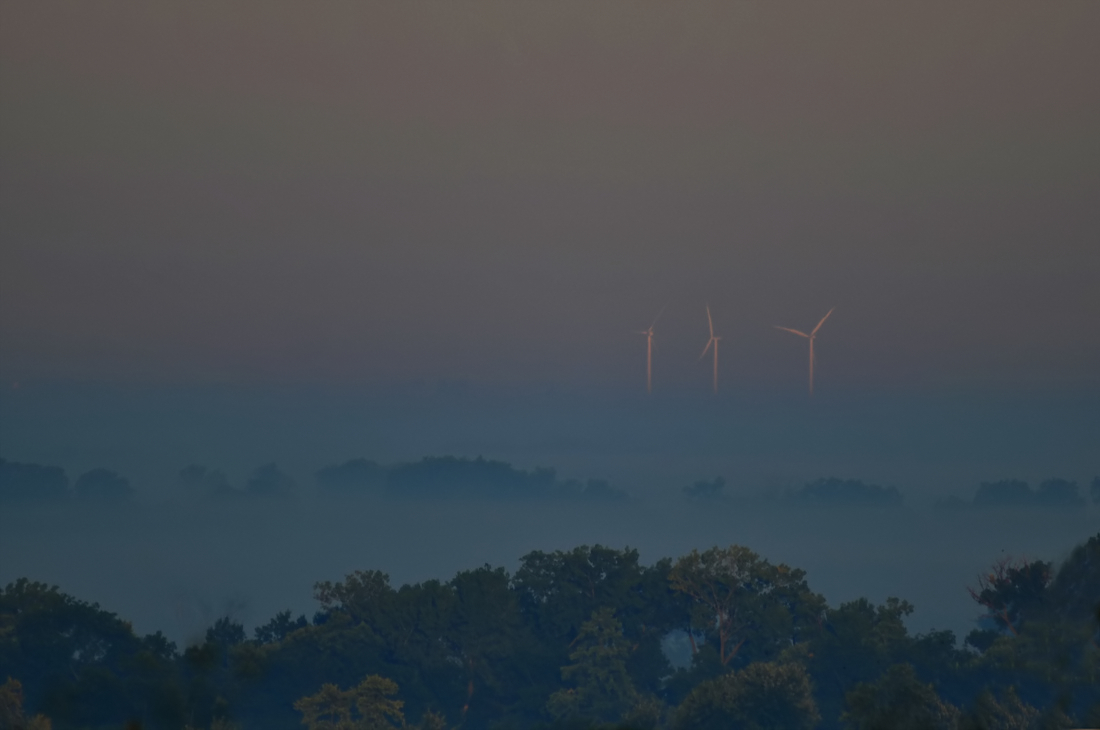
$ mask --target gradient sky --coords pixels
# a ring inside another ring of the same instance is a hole
[[[99,466],[130,477],[140,498],[116,511],[77,504],[7,505],[0,512],[0,584],[27,574],[185,640],[230,604],[251,624],[287,606],[311,612],[310,582],[356,568],[386,569],[399,581],[440,577],[487,562],[512,566],[523,552],[592,542],[640,546],[647,561],[733,540],[810,570],[811,583],[833,601],[900,594],[919,604],[914,626],[969,629],[975,615],[964,583],[1004,551],[1053,560],[1097,529],[1099,511],[941,514],[926,508],[948,494],[970,498],[980,480],[1070,478],[1085,486],[1097,475],[1100,399],[1100,2],[649,2],[645,0],[453,2],[0,2],[0,458],[64,466],[71,478]],[[639,499],[626,505],[341,504],[312,500],[314,470],[362,455],[385,463],[448,454],[506,459],[519,467],[554,466],[562,477],[605,478]],[[909,507],[886,517],[686,505],[680,488],[719,475],[741,496],[833,475],[900,487]],[[222,470],[239,487],[257,465],[275,461],[298,482],[300,501],[179,506],[178,470],[192,461]],[[808,329],[835,306],[817,341],[816,397],[806,399],[806,342],[773,326]],[[722,339],[721,399],[711,398],[705,304]],[[645,398],[645,328],[667,303],[656,330],[653,395]]]
[[[4,2],[0,15],[0,376],[9,383],[61,378],[180,383],[278,381],[382,384],[413,379],[620,385],[643,382],[643,329],[666,301],[670,307],[659,325],[658,381],[707,384],[707,368],[694,360],[707,339],[703,303],[710,303],[723,343],[723,382],[735,387],[803,387],[805,343],[771,326],[810,327],[834,304],[838,309],[819,339],[819,378],[850,387],[1086,387],[1100,386],[1100,43],[1100,3],[947,2],[790,4],[709,2],[243,3],[35,2]]]

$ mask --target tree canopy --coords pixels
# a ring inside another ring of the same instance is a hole
[[[135,723],[145,728],[380,729],[633,727],[642,730],[702,728],[952,728],[1056,726],[1072,716],[1082,723],[1100,715],[1100,535],[1075,548],[1060,566],[1019,560],[1000,561],[980,577],[970,594],[984,613],[963,648],[950,631],[911,635],[905,623],[914,606],[896,597],[877,604],[863,598],[832,606],[810,588],[803,571],[770,561],[746,547],[732,544],[642,565],[637,551],[597,545],[523,555],[514,574],[488,565],[441,580],[395,586],[383,571],[366,568],[313,587],[319,609],[311,621],[282,610],[251,633],[231,616],[218,617],[199,640],[181,649],[158,634],[141,637],[121,618],[42,583],[19,579],[0,590],[0,675],[13,679],[0,692],[0,710],[11,727],[95,728]],[[684,635],[694,647],[691,665],[674,668],[662,648],[667,639]]]

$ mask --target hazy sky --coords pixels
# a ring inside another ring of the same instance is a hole
[[[830,601],[901,594],[919,603],[914,626],[967,629],[976,615],[964,585],[1002,552],[1055,560],[1097,528],[1100,511],[943,515],[927,508],[944,495],[971,497],[980,480],[1070,478],[1086,487],[1100,466],[1100,2],[827,2],[823,3],[509,0],[502,2],[4,2],[0,3],[0,458],[63,466],[72,480],[91,467],[113,468],[133,480],[139,499],[118,511],[52,504],[0,508],[0,584],[27,574],[185,640],[231,605],[251,624],[286,606],[311,612],[310,583],[356,568],[389,570],[397,581],[441,577],[488,562],[514,567],[523,552],[592,543],[640,546],[646,561],[736,541],[805,569]],[[562,477],[605,478],[639,499],[625,506],[371,503],[351,507],[314,500],[313,471],[358,456],[389,462],[445,454],[505,459],[520,467],[555,466]],[[835,475],[900,487],[908,507],[890,515],[705,509],[681,499],[682,486],[721,474],[739,495]],[[192,462],[223,470],[239,486],[257,465],[275,461],[299,483],[296,502],[179,507],[178,469]],[[806,342],[773,326],[808,329],[835,306],[817,342],[816,398],[806,398]],[[721,399],[711,398],[704,306],[710,304],[722,346]],[[645,327],[668,305],[657,326],[653,397],[645,398]]]
[[[241,3],[4,2],[0,20],[0,372],[6,384],[58,378],[164,382],[271,381],[383,384],[414,379],[628,385],[644,381],[642,328],[669,302],[658,328],[657,380],[707,386],[704,303],[710,303],[723,341],[723,382],[732,387],[804,387],[805,343],[771,326],[807,328],[835,304],[818,346],[820,379],[847,387],[1100,386],[1100,83],[1100,4],[975,2],[778,4],[713,2]]]

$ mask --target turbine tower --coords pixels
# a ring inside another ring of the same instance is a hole
[[[647,393],[652,393],[652,355],[654,327],[657,321],[663,312],[665,307],[662,308],[647,330],[636,331],[640,334],[646,335],[647,339],[646,376],[647,389]]]
[[[713,390],[716,395],[718,391],[718,345],[721,338],[714,335],[712,318],[709,309],[709,304],[706,308],[710,337],[703,351],[700,356],[700,361],[705,356],[713,343]]]
[[[796,330],[784,327],[776,326],[777,329],[784,330],[805,338],[809,339],[809,393],[812,398],[813,392],[814,354],[814,342],[817,332],[835,309],[835,306],[824,316],[809,334]]]

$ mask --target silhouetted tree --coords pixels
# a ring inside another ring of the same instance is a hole
[[[1090,623],[1094,617],[1100,622],[1100,568],[1100,532],[1073,549],[1070,554],[1058,569],[1049,585],[1049,594],[1045,606],[1057,619],[1069,622]]]
[[[813,698],[811,682],[804,668],[797,663],[783,664],[759,662],[747,665],[744,669],[703,682],[690,693],[675,713],[674,730],[726,730],[730,728],[743,728],[747,730],[809,730],[817,725],[821,718]]]
[[[1000,629],[1017,635],[1022,621],[1032,613],[1038,612],[1045,597],[1046,589],[1051,580],[1051,567],[1049,563],[1004,558],[996,562],[988,574],[979,575],[977,587],[967,587],[971,597],[987,610],[987,617]]]
[[[696,550],[681,558],[673,565],[668,578],[672,588],[692,599],[691,628],[714,638],[721,665],[729,665],[750,637],[755,640],[754,657],[764,659],[771,658],[790,643],[806,638],[805,631],[825,607],[824,599],[809,591],[804,580],[805,573],[782,564],[774,566],[746,547],[733,545],[727,548],[712,548],[702,553]]]
[[[918,680],[912,667],[906,664],[892,666],[879,680],[872,683],[862,683],[855,686],[846,696],[847,710],[842,719],[851,730],[955,730],[960,714],[957,708],[942,701],[932,685],[922,683]]]
[[[958,725],[959,730],[1036,730],[1041,715],[1040,711],[1020,699],[1014,688],[1010,687],[999,699],[987,690],[981,693],[970,710],[964,713]]]
[[[12,462],[0,459],[0,500],[53,500],[62,499],[68,494],[69,481],[64,470],[57,467]]]
[[[246,493],[257,496],[282,496],[290,493],[294,488],[295,484],[293,480],[278,468],[276,464],[272,463],[257,468],[247,482],[246,487]]]
[[[103,468],[97,468],[82,474],[75,483],[74,488],[76,495],[79,499],[90,501],[115,502],[125,501],[132,496],[133,490],[128,480],[114,472]]]
[[[1041,482],[1036,497],[1036,502],[1041,505],[1061,507],[1071,507],[1084,506],[1086,503],[1079,493],[1078,483],[1056,478]]]
[[[286,610],[276,614],[269,622],[254,629],[255,642],[262,644],[268,644],[280,642],[292,632],[307,627],[308,623],[304,615],[300,615],[296,620],[292,620],[290,611]]]
[[[700,480],[682,489],[682,493],[689,499],[708,500],[721,499],[724,495],[725,480],[721,477],[717,477],[712,481]]]
[[[310,730],[388,730],[405,725],[402,700],[391,699],[398,691],[398,685],[389,679],[376,675],[369,675],[353,688],[342,690],[335,684],[325,683],[316,694],[301,698],[294,703],[294,708],[302,714],[302,723]]]
[[[51,730],[51,723],[49,719],[42,715],[27,717],[23,707],[23,692],[22,685],[19,681],[9,677],[5,683],[0,686],[0,727],[4,730]]]
[[[590,619],[584,623],[572,645],[574,649],[569,655],[572,663],[561,668],[562,680],[573,686],[556,692],[548,699],[547,710],[555,718],[581,717],[608,722],[616,720],[635,704],[636,693],[626,668],[626,658],[629,653],[629,645],[623,636],[621,623],[615,618],[613,609],[606,607],[593,612]]]
[[[972,594],[986,609],[986,632],[976,652],[958,649],[951,631],[909,636],[904,623],[913,606],[896,598],[877,606],[864,598],[831,608],[807,587],[802,572],[770,563],[746,548],[734,545],[641,566],[637,552],[596,546],[525,555],[515,576],[489,566],[459,573],[450,581],[431,580],[395,588],[381,571],[360,571],[314,586],[321,610],[312,625],[284,610],[256,630],[256,641],[246,641],[243,625],[224,617],[181,656],[161,634],[140,638],[119,618],[44,585],[21,580],[0,591],[0,675],[20,681],[27,713],[48,714],[59,727],[119,727],[132,720],[149,729],[179,730],[182,725],[228,729],[235,719],[273,730],[291,730],[299,722],[286,697],[315,701],[298,708],[318,727],[392,726],[403,721],[394,713],[373,716],[359,709],[355,689],[371,676],[401,685],[401,712],[420,717],[421,730],[441,730],[445,726],[531,728],[555,715],[554,728],[584,728],[607,722],[653,730],[669,719],[680,727],[805,727],[821,716],[821,730],[836,730],[847,700],[845,722],[852,728],[950,726],[957,707],[970,707],[962,728],[1063,727],[1075,713],[1086,726],[1100,707],[1100,541],[1100,534],[1074,549],[1056,572],[1048,564],[1005,560],[980,582]],[[706,641],[697,645],[690,668],[673,672],[660,647],[670,631],[687,628]],[[0,713],[15,700],[0,690]]]
[[[554,469],[537,469],[533,472],[518,470],[507,463],[479,458],[473,460],[448,456],[444,457],[427,457],[418,462],[399,465],[390,469],[387,480],[389,492],[398,496],[465,496],[526,498],[549,495],[556,479]]]
[[[459,572],[447,585],[454,595],[442,637],[450,652],[448,659],[461,665],[466,677],[465,697],[460,719],[476,726],[490,724],[494,719],[518,711],[518,698],[532,683],[530,655],[535,651],[535,639],[522,620],[517,593],[511,589],[509,575],[501,568],[494,569],[487,565],[476,570]]]
[[[151,724],[171,726],[181,720],[182,706],[174,669],[175,646],[158,634],[140,638],[134,635],[130,625],[95,605],[80,601],[44,584],[20,579],[0,590],[0,676],[19,678],[29,709],[42,713],[64,727],[84,727],[120,724],[129,717],[144,716]]]
[[[326,611],[337,610],[347,614],[354,622],[376,623],[395,593],[389,584],[389,576],[384,572],[372,571],[356,571],[346,576],[343,582],[334,583],[329,581],[317,582],[314,587],[314,597]]]
[[[232,620],[227,616],[218,619],[206,632],[205,637],[206,642],[217,647],[223,666],[228,667],[229,649],[246,641],[247,635],[242,624]]]
[[[575,639],[584,623],[591,618],[592,612],[612,605],[632,617],[646,598],[638,593],[643,574],[637,551],[629,548],[621,551],[596,545],[578,547],[572,550],[549,553],[533,551],[522,558],[512,583],[519,596],[521,610],[527,615],[535,631],[545,640],[565,646]]]
[[[975,506],[1024,506],[1034,503],[1034,494],[1027,483],[1019,480],[1003,480],[996,482],[985,482],[981,483],[975,495],[973,502]]]

